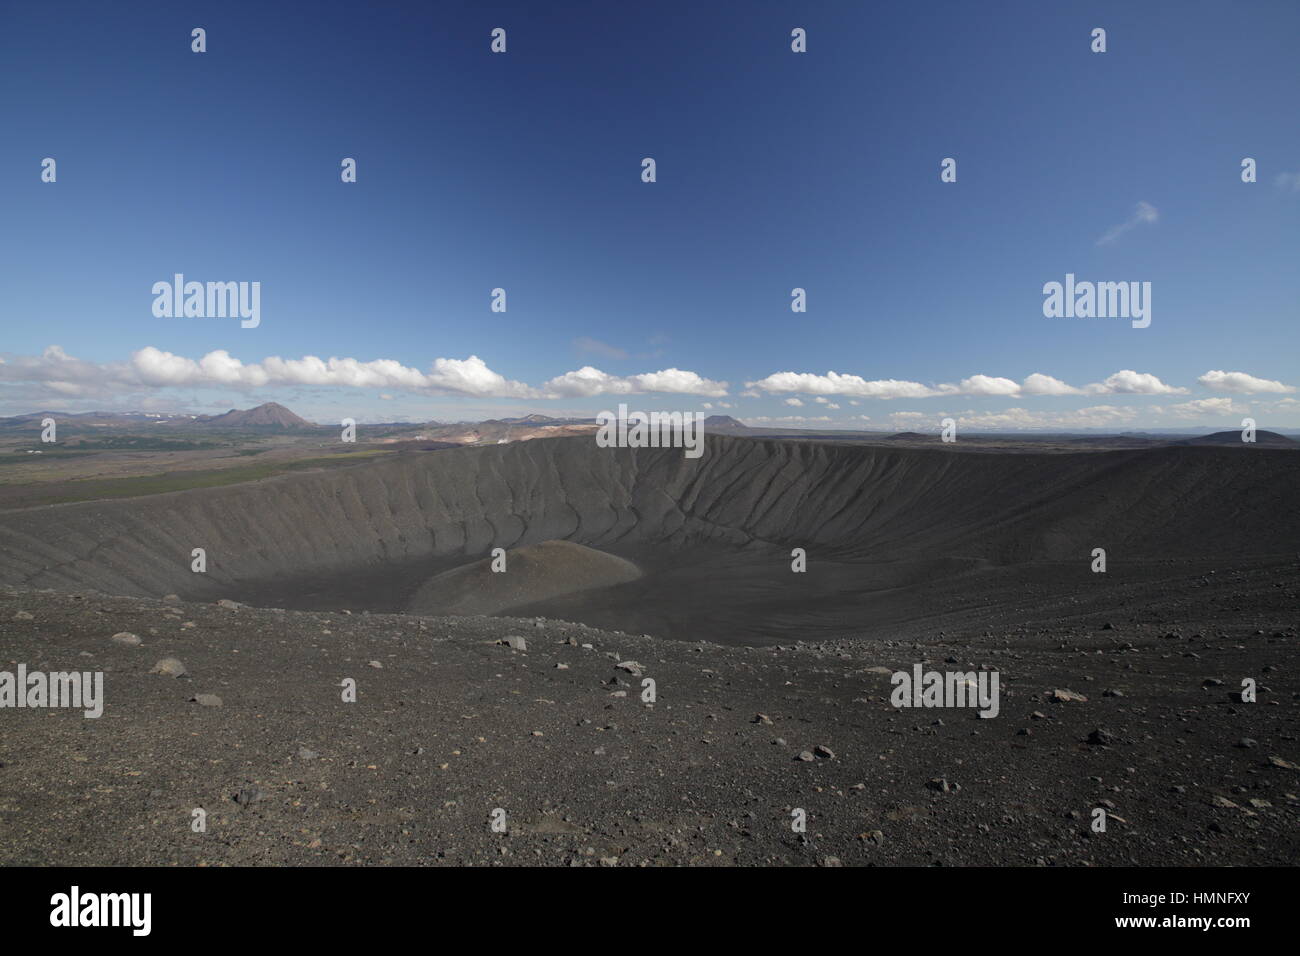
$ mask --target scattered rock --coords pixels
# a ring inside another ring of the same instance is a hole
[[[527,644],[525,638],[521,636],[511,635],[502,640],[500,643],[508,646],[514,650],[519,651],[527,651]]]
[[[1083,695],[1068,689],[1054,689],[1049,696],[1049,699],[1059,702],[1087,702],[1088,698]]]
[[[210,694],[197,694],[189,700],[205,707],[218,707],[222,706],[222,700],[219,696]]]
[[[111,640],[118,643],[129,646],[138,646],[142,643],[140,637],[130,632],[119,632],[112,635]]]
[[[178,659],[169,657],[161,660],[156,663],[149,673],[154,674],[160,674],[176,678],[184,676],[188,673],[183,663]]]
[[[243,788],[233,797],[234,801],[241,806],[247,806],[253,803],[264,801],[268,798],[268,795],[258,787]]]

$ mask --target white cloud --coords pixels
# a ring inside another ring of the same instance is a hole
[[[326,361],[313,355],[291,360],[272,355],[260,363],[245,364],[222,349],[209,353],[197,361],[147,346],[132,356],[132,366],[143,384],[155,386],[202,385],[221,385],[251,387],[297,385],[324,387],[391,387],[438,394],[477,396],[541,397],[537,391],[522,383],[510,381],[489,368],[479,357],[472,355],[465,359],[436,358],[427,374],[388,358],[365,362],[350,358],[330,358]]]
[[[1025,395],[1064,395],[1081,394],[1082,390],[1074,387],[1054,377],[1040,373],[1034,373],[1026,377],[1022,386],[1021,393]]]
[[[761,380],[745,383],[749,389],[761,389],[770,393],[781,393],[800,392],[810,394],[839,395],[886,399],[897,398],[921,398],[951,393],[955,386],[944,386],[951,391],[945,392],[914,382],[891,380],[868,381],[857,375],[845,375],[832,371],[822,375],[786,371],[772,374]]]
[[[1275,185],[1284,190],[1289,192],[1300,193],[1300,171],[1295,172],[1283,172],[1278,174],[1275,179]]]
[[[1021,386],[1012,380],[1006,378],[994,377],[978,374],[962,380],[958,388],[962,394],[971,395],[1004,396],[1014,396],[1020,393]]]
[[[1244,394],[1269,393],[1287,393],[1296,392],[1295,388],[1286,385],[1279,381],[1262,379],[1243,372],[1228,372],[1217,370],[1211,370],[1199,377],[1198,382],[1209,389]]]
[[[1233,414],[1241,414],[1249,409],[1237,406],[1229,396],[1195,400],[1170,406],[1165,409],[1168,414],[1181,419],[1196,419],[1208,416],[1219,416]]]
[[[801,407],[805,404],[801,400],[796,397],[793,397],[785,399],[784,404],[797,407]]]
[[[1148,373],[1141,373],[1131,370],[1121,370],[1101,382],[1088,385],[1083,390],[1090,394],[1137,394],[1146,395],[1169,394],[1188,394],[1188,389],[1171,386],[1164,383],[1155,375]]]
[[[777,423],[794,426],[799,424],[816,423],[826,423],[834,420],[829,416],[810,417],[800,416],[782,416],[778,417],[762,416],[747,416],[745,421],[753,423],[766,423],[770,424]]]
[[[585,397],[606,394],[622,395],[649,392],[689,394],[705,397],[721,397],[727,394],[727,383],[706,379],[693,372],[674,368],[624,377],[613,376],[589,365],[578,370],[565,373],[548,381],[541,386],[542,398]]]
[[[586,336],[573,340],[574,347],[580,351],[597,355],[614,360],[626,360],[629,356],[625,350]]]
[[[926,385],[921,383],[891,379],[868,381],[858,376],[828,371],[824,376],[811,373],[779,372],[757,381],[746,383],[750,390],[761,389],[773,394],[803,393],[818,396],[833,395],[856,396],[886,400],[901,398],[926,398],[958,395],[1004,397],[1079,395],[1088,394],[1187,394],[1187,389],[1166,385],[1154,374],[1123,370],[1102,381],[1079,389],[1044,373],[1032,373],[1020,384],[1009,378],[977,374],[963,379],[957,384]],[[815,401],[825,403],[825,398],[816,396]]]
[[[1144,201],[1139,201],[1133,214],[1127,221],[1108,230],[1098,241],[1097,245],[1107,245],[1137,226],[1145,224],[1153,224],[1158,221],[1159,216],[1158,211],[1155,207]]]
[[[1100,405],[1075,410],[1052,412],[1031,411],[1018,406],[995,412],[979,412],[972,410],[952,414],[959,427],[998,431],[1043,430],[1065,430],[1083,428],[1107,428],[1125,425],[1135,420],[1139,412],[1137,408]],[[936,415],[925,415],[921,413],[906,412],[892,414],[891,420],[895,428],[917,428],[923,421],[928,421],[932,430],[937,430],[940,419],[948,414],[941,412]]]
[[[129,362],[97,364],[69,357],[59,346],[51,346],[39,357],[11,357],[0,361],[0,382],[38,382],[63,395],[115,394],[127,389],[215,386],[249,389],[289,386],[403,389],[424,394],[539,399],[658,392],[718,397],[727,395],[727,383],[706,379],[694,372],[673,368],[623,377],[613,376],[589,366],[557,376],[539,388],[504,378],[474,354],[464,359],[436,358],[425,372],[391,359],[364,361],[352,358],[306,356],[292,360],[273,355],[259,362],[245,363],[223,350],[212,351],[197,360],[148,346],[134,353]]]

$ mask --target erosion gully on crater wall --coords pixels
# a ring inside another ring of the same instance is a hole
[[[1048,608],[1034,608],[1035,579],[1063,584],[1084,583],[1090,549],[1105,546],[1112,562],[1129,566],[1128,585],[1202,573],[1228,561],[1237,569],[1295,557],[1300,518],[1287,504],[1300,492],[1298,458],[1286,451],[1178,447],[1063,455],[953,453],[945,449],[888,448],[784,442],[709,435],[705,456],[688,461],[678,449],[601,449],[587,436],[440,451],[324,472],[288,475],[247,484],[121,500],[46,506],[0,513],[0,583],[207,601],[224,597],[255,605],[291,608],[538,615],[677,638],[756,644],[827,635],[894,633],[906,622],[936,621],[979,600],[986,608],[1004,602],[1024,617]],[[517,575],[493,575],[485,563],[495,547],[526,563],[534,547],[559,540],[574,547],[546,546],[548,575],[531,585]],[[791,548],[805,548],[810,560],[797,588],[789,586]],[[191,573],[188,556],[196,546],[207,550],[207,574]],[[509,579],[513,592],[492,596]]]

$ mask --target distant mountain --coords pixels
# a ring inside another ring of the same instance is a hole
[[[232,409],[225,414],[201,418],[197,421],[205,426],[237,427],[316,428],[313,424],[300,417],[285,407],[275,402],[268,402],[251,409],[243,410]]]
[[[1218,432],[1175,443],[1181,445],[1250,445],[1243,441],[1241,430],[1231,430]],[[1255,444],[1270,447],[1300,448],[1300,443],[1283,435],[1268,430],[1257,430]]]
[[[535,413],[520,417],[499,419],[499,421],[509,424],[545,424],[559,421],[560,420],[550,416]]]
[[[706,429],[714,431],[739,430],[744,431],[748,431],[748,426],[733,417],[726,415],[711,415],[706,418],[703,423]]]
[[[43,419],[52,418],[57,424],[93,427],[127,428],[145,425],[188,423],[197,417],[192,415],[161,413],[96,411],[76,413],[57,411],[41,411],[0,418],[0,428],[39,428]]]
[[[490,420],[480,424],[497,424],[533,426],[553,426],[583,424],[595,424],[595,418],[559,418],[536,413],[525,416]]]
[[[927,435],[920,433],[911,431],[907,432],[901,432],[890,436],[885,440],[890,440],[911,441],[932,439],[934,435]]]

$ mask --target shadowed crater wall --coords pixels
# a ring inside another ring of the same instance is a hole
[[[208,600],[223,597],[270,606],[398,610],[439,605],[426,586],[437,575],[487,558],[493,547],[516,549],[562,539],[632,562],[644,576],[567,595],[554,593],[511,609],[672,636],[743,642],[805,637],[820,631],[845,633],[927,611],[927,590],[1009,569],[1060,563],[1085,576],[1091,548],[1106,547],[1111,562],[1220,561],[1229,568],[1244,555],[1294,555],[1300,536],[1300,454],[1262,449],[1179,447],[1063,455],[954,453],[944,450],[784,442],[710,435],[702,459],[685,459],[680,449],[601,449],[588,436],[456,449],[244,484],[131,499],[49,506],[0,513],[0,580],[7,584]],[[790,573],[790,548],[808,551],[808,574]],[[190,552],[198,546],[207,551],[208,573],[190,572]]]

